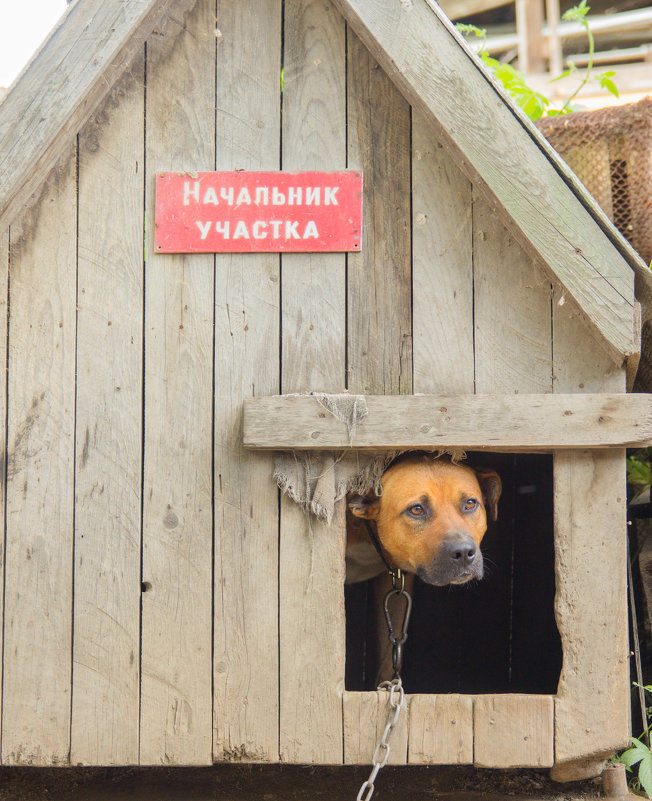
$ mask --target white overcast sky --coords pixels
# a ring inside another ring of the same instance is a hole
[[[66,0],[0,0],[0,87],[8,87],[13,81],[66,9]]]

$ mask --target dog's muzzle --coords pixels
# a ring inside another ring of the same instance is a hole
[[[467,533],[455,533],[447,536],[442,542],[434,558],[430,564],[425,566],[419,566],[416,571],[417,576],[425,582],[437,586],[444,586],[450,584],[463,584],[474,579],[483,579],[483,558],[479,546]]]

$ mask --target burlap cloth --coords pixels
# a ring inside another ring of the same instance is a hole
[[[315,393],[310,393],[321,406],[347,426],[351,450],[334,452],[330,451],[303,451],[281,452],[276,455],[274,477],[281,489],[307,513],[327,522],[331,522],[336,502],[350,493],[368,494],[372,492],[381,493],[380,479],[387,466],[405,450],[370,452],[355,449],[355,432],[368,415],[366,399],[363,395]],[[463,451],[437,450],[431,452],[436,456],[447,454],[455,461],[465,458]]]

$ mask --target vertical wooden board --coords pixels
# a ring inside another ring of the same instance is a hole
[[[624,451],[598,453],[576,452],[557,453],[554,457],[555,549],[557,588],[555,611],[563,649],[563,664],[555,704],[555,773],[563,780],[599,773],[601,760],[626,742],[628,731],[629,700],[628,627],[626,589],[626,497]],[[590,336],[573,305],[565,302],[564,294],[556,288],[553,300],[554,391],[562,393],[583,392],[625,392],[625,370],[614,366],[601,344]]]
[[[251,454],[242,448],[241,413],[243,398],[279,392],[279,256],[274,254],[218,255],[216,266],[215,366],[215,470],[214,759],[223,760],[278,761],[278,502],[271,455]],[[218,6],[218,24],[222,35],[218,49],[217,126],[217,169],[279,169],[281,37],[281,0],[261,4],[255,0],[222,0]]]
[[[415,695],[410,697],[410,727],[408,745],[408,764],[473,764],[473,699],[469,696],[451,694],[449,695]]]
[[[413,269],[414,391],[424,393],[474,393],[473,325],[472,187],[446,151],[433,137],[431,127],[419,112],[413,111],[413,150],[412,169],[413,203]]]
[[[626,511],[625,450],[615,449],[601,452],[576,451],[556,452],[554,459],[555,537],[557,589],[555,609],[564,652],[563,665],[556,699],[555,746],[556,768],[566,763],[593,758],[599,761],[627,744],[629,735],[629,660],[626,585]],[[581,778],[579,773],[568,778]]]
[[[473,213],[474,217],[475,327],[475,359],[476,393],[543,393],[552,391],[552,359],[550,283],[514,240],[478,191],[474,190]]]
[[[363,239],[361,252],[348,255],[348,389],[369,394],[402,394],[412,392],[412,341],[410,183],[410,106],[350,28],[347,37],[347,79],[348,167],[362,169],[364,174]]]
[[[316,0],[289,0],[285,9],[282,159],[283,170],[345,169],[346,165],[345,31],[343,19],[330,4]],[[312,390],[341,391],[345,387],[345,256],[341,254],[285,254],[282,258],[283,313],[282,318],[283,392]]]
[[[343,501],[338,506],[331,526],[306,518],[294,503],[284,498],[281,503],[279,593],[280,639],[280,757],[287,762],[342,763],[342,695],[344,683],[344,608],[343,599],[345,518]],[[288,0],[285,4],[282,164],[284,170],[317,169],[343,169],[346,165],[345,72],[345,33],[343,20],[331,5],[320,0]],[[342,254],[288,255],[282,257],[282,391],[320,390],[339,391],[345,386],[345,258]]]
[[[7,331],[9,310],[8,305],[8,283],[11,228],[0,231],[0,364],[5,366],[0,376],[0,439],[5,457],[2,461],[1,473],[2,489],[0,493],[0,520],[5,521],[5,505],[6,495],[4,489],[6,461],[6,444],[7,440],[6,419],[7,380],[8,374],[6,367],[7,363]],[[4,628],[3,620],[5,585],[3,580],[0,592],[0,600],[2,607],[0,614],[0,626]],[[5,564],[5,541],[3,536],[0,548],[1,564]],[[3,637],[0,637],[0,677],[3,663]],[[1,702],[1,684],[0,686],[0,704]],[[2,727],[0,719],[0,733]]]
[[[2,759],[4,764],[61,765],[70,761],[70,726],[74,471],[76,247],[76,148],[71,148],[51,173],[40,198],[12,230],[11,253],[11,312],[9,338],[6,569],[5,594]]]
[[[600,341],[589,334],[574,304],[567,301],[567,297],[561,288],[555,286],[553,294],[552,312],[553,316],[553,391],[557,393],[577,393],[624,392],[626,379],[625,369],[616,365],[606,352]]]
[[[71,763],[108,766],[138,763],[140,687],[141,495],[143,265],[144,65],[141,57],[110,95],[101,111],[89,122],[79,138],[79,216],[76,485],[75,502],[75,570]]]
[[[551,696],[537,695],[489,695],[477,696],[474,700],[474,764],[478,767],[504,768],[527,767],[550,767],[553,762],[554,700]]]
[[[393,719],[394,711],[390,706],[390,695],[388,691],[375,691],[371,692],[345,692],[343,698],[344,742],[344,764],[369,764],[388,724]],[[387,765],[405,765],[407,760],[408,726],[410,704],[407,695],[389,741],[390,750]]]
[[[199,0],[171,44],[163,37],[152,37],[147,49],[146,156],[148,169],[146,207],[145,397],[141,721],[141,764],[208,764],[212,762],[212,450],[214,263],[213,255],[154,255],[154,175],[156,171],[210,169],[214,166],[215,116],[215,17],[213,0]]]

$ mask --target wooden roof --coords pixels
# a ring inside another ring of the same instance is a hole
[[[648,282],[645,266],[546,141],[494,83],[433,0],[333,0],[335,5],[407,99],[430,119],[434,132],[471,180],[485,191],[496,212],[522,246],[537,261],[553,283],[560,285],[591,327],[598,331],[606,348],[617,364],[640,351],[639,312],[634,296],[634,272]],[[92,114],[155,27],[167,20],[179,20],[193,0],[76,0],[0,104],[0,229],[10,223],[43,181],[67,144]]]

